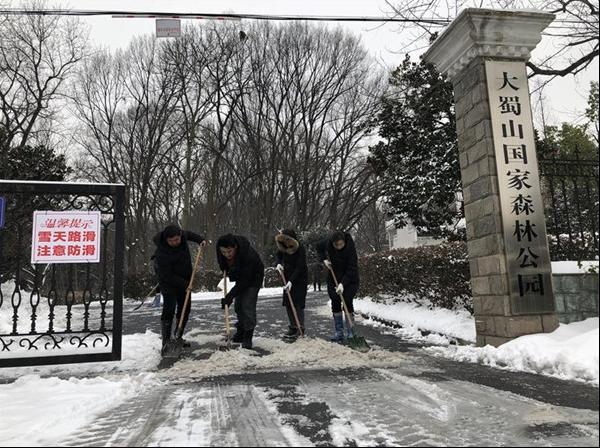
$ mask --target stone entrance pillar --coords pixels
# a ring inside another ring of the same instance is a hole
[[[525,64],[531,52],[541,39],[541,33],[554,18],[552,14],[528,11],[508,11],[477,9],[465,9],[450,25],[425,54],[425,60],[436,65],[439,71],[448,75],[454,86],[456,117],[472,287],[474,302],[478,345],[500,345],[521,335],[554,331],[558,325],[553,292],[550,261],[534,140],[529,91]]]

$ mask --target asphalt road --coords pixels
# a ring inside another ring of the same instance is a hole
[[[362,322],[357,329],[373,348],[372,358],[360,358],[320,339],[327,339],[332,329],[331,317],[323,312],[326,298],[323,294],[310,293],[307,304],[307,328],[309,339],[303,343],[306,350],[325,351],[322,367],[300,363],[281,369],[277,363],[298,348],[279,342],[287,321],[279,298],[260,298],[258,307],[257,352],[239,350],[216,355],[223,329],[221,309],[217,301],[195,302],[188,330],[192,347],[186,350],[181,360],[158,371],[161,382],[133,399],[101,415],[90,425],[73,434],[60,444],[67,446],[224,446],[289,446],[306,445],[329,446],[399,445],[404,446],[598,446],[598,389],[589,385],[530,374],[509,372],[478,365],[460,363],[430,356],[421,343],[402,339],[396,332]],[[146,307],[134,312],[131,305],[125,305],[124,332],[128,334],[143,332],[148,328],[159,333],[159,310]],[[242,372],[218,370],[219,364],[237,357],[246,361]],[[345,357],[355,363],[348,367],[340,367],[339,360]]]

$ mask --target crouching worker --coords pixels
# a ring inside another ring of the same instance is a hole
[[[284,287],[283,300],[283,305],[286,307],[289,323],[288,331],[283,338],[292,342],[304,333],[304,312],[307,292],[308,280],[308,268],[306,258],[306,252],[304,246],[299,243],[296,234],[293,230],[284,230],[275,237],[278,251],[277,256],[278,264],[276,269],[281,273],[287,282]],[[288,292],[292,298],[300,326],[299,328],[294,315],[292,307],[289,301]]]
[[[256,325],[256,310],[258,293],[263,284],[264,272],[264,265],[255,249],[251,247],[247,238],[237,235],[228,234],[220,237],[217,243],[217,257],[220,269],[226,273],[229,279],[236,284],[221,301],[222,308],[231,305],[235,299],[234,310],[237,316],[236,331],[232,342],[241,343],[243,348],[251,349],[253,336]]]
[[[342,295],[351,318],[353,319],[354,311],[353,300],[358,291],[359,285],[358,259],[354,242],[350,234],[342,232],[335,232],[330,238],[323,240],[316,245],[317,252],[327,268],[329,272],[327,283],[328,294],[331,300],[335,331],[331,341],[344,342],[344,315],[340,295]],[[347,337],[353,337],[352,330],[354,319],[350,324],[346,321]],[[335,283],[331,270],[334,272],[339,284]]]
[[[163,308],[161,317],[162,351],[163,356],[165,349],[171,339],[173,328],[173,319],[177,309],[176,318],[177,316],[176,327],[183,313],[182,325],[175,337],[181,339],[190,313],[191,303],[183,310],[186,293],[193,270],[188,240],[200,244],[204,244],[204,238],[196,233],[183,230],[178,225],[169,225],[153,238],[156,248],[153,258],[154,262],[154,268],[159,280],[159,285],[163,298]],[[190,345],[182,341],[184,346]]]

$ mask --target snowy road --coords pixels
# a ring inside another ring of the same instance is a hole
[[[320,340],[331,331],[330,320],[323,311],[324,297],[310,293],[308,319],[309,340],[290,345],[279,341],[285,314],[279,298],[264,298],[259,301],[258,353],[244,351],[216,352],[222,330],[220,307],[216,301],[195,301],[189,335],[192,345],[185,359],[159,370],[153,369],[104,409],[98,409],[88,420],[51,437],[38,433],[29,437],[3,430],[0,421],[0,445],[20,444],[75,446],[268,446],[339,445],[500,446],[598,446],[598,389],[589,385],[522,373],[509,372],[432,357],[422,350],[421,341],[405,341],[392,331],[365,325],[358,327],[374,348],[368,355]],[[143,333],[148,327],[158,332],[160,311],[147,308],[134,312],[129,305],[125,312],[125,333]],[[114,371],[103,376],[114,383],[138,373],[129,366],[126,372]],[[10,395],[9,383],[0,385],[0,394]],[[54,371],[54,375],[67,379],[70,372]],[[78,372],[78,378],[96,376]]]

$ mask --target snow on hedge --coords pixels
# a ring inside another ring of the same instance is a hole
[[[363,314],[398,324],[405,328],[433,332],[467,341],[474,342],[476,338],[474,319],[467,310],[452,310],[436,307],[431,307],[426,304],[400,301],[389,298],[380,302],[376,302],[368,298],[362,298],[354,301],[354,308]]]

